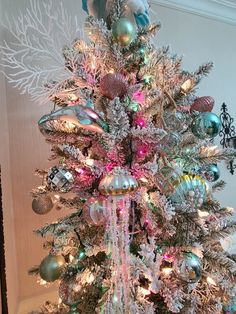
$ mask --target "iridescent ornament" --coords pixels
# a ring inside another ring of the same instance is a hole
[[[198,256],[191,252],[183,252],[178,255],[176,255],[174,261],[173,266],[174,270],[178,277],[180,279],[188,283],[192,284],[197,282],[201,279],[202,275],[202,262],[200,258]]]
[[[219,117],[213,113],[207,112],[205,112],[200,114],[193,120],[192,127],[192,131],[195,136],[201,139],[209,139],[215,137],[219,134],[221,127],[221,122]]]
[[[169,111],[166,110],[163,115],[163,116],[165,123],[169,130],[171,130],[174,132],[183,132],[188,128],[187,121],[185,116],[182,112],[178,111],[177,112]]]
[[[128,107],[131,111],[136,112],[138,112],[140,107],[140,105],[136,102],[132,101],[134,102],[129,103]]]
[[[44,195],[33,199],[32,203],[32,207],[33,211],[37,214],[42,215],[46,214],[52,210],[53,206],[53,202],[50,196],[48,195]]]
[[[59,255],[51,255],[51,254],[44,258],[39,267],[39,271],[41,278],[47,282],[53,282],[59,279],[61,276],[64,270],[65,266],[65,260],[63,256]]]
[[[218,164],[210,164],[205,166],[200,169],[200,173],[205,177],[207,181],[212,182],[213,182],[217,181],[220,177],[220,171],[217,165]]]
[[[67,306],[72,306],[76,307],[77,304],[78,306],[80,299],[80,292],[81,286],[78,278],[76,277],[78,276],[74,276],[67,278],[68,277],[63,278],[60,284],[59,289],[59,296],[64,304],[69,305]]]
[[[90,131],[99,133],[103,133],[108,131],[108,125],[94,110],[90,108],[78,105],[76,106],[72,106],[66,107],[43,116],[38,123],[40,130],[51,131],[58,131],[70,133],[75,133],[81,128]]]
[[[49,187],[54,190],[59,190],[65,192],[69,191],[70,190],[72,186],[72,182],[74,181],[73,175],[68,171],[65,169],[61,167],[54,166],[49,170],[47,178]]]
[[[129,172],[119,167],[115,167],[112,172],[109,173],[100,181],[99,188],[100,193],[104,195],[121,195],[129,193],[135,191],[138,187],[138,183],[136,179],[132,176],[129,173]]]
[[[83,216],[85,220],[88,224],[93,225],[100,226],[105,224],[106,220],[106,208],[104,204],[104,198],[99,198],[91,197],[86,203],[83,210]]]
[[[180,177],[176,180],[171,183],[175,187],[175,191],[169,196],[171,200],[174,204],[176,204],[180,205],[187,202],[198,208],[199,207],[201,207],[203,203],[206,199],[208,195],[209,191],[209,190],[208,186],[206,182],[201,176],[188,174],[189,175],[184,175]]]
[[[101,94],[112,100],[117,97],[123,97],[127,94],[128,90],[128,84],[123,75],[119,73],[107,73],[100,81],[100,90]]]
[[[120,18],[113,24],[112,28],[112,32],[114,40],[120,44],[122,46],[129,46],[135,39],[137,35],[135,26],[129,19],[125,18]]]
[[[210,96],[205,96],[195,99],[195,100],[191,106],[191,111],[206,112],[211,112],[214,106],[215,102],[214,98],[213,98]]]

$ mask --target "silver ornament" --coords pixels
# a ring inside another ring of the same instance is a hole
[[[54,166],[49,170],[47,180],[48,180],[48,184],[52,190],[59,190],[65,192],[69,191],[71,188],[71,184],[73,181],[73,176],[70,172],[63,168]]]
[[[173,265],[175,273],[177,274],[178,278],[188,283],[194,283],[198,282],[201,278],[202,274],[202,264],[201,260],[198,256],[191,252],[183,252],[181,253],[175,257],[174,261],[174,265]]]
[[[44,196],[40,196],[34,199],[33,199],[32,203],[32,207],[33,211],[37,214],[42,215],[46,214],[52,210],[53,206],[53,202],[50,196],[48,195],[42,195]]]
[[[120,195],[127,194],[134,191],[138,188],[138,183],[136,179],[132,176],[129,173],[129,172],[119,167],[116,167],[102,179],[99,185],[99,190],[101,194],[106,195]]]

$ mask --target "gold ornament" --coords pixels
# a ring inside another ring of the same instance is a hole
[[[106,195],[114,195],[112,196],[127,194],[134,191],[138,188],[138,183],[136,179],[132,176],[129,173],[129,172],[119,167],[115,167],[112,172],[108,173],[101,181],[99,185],[99,190],[101,194]]]
[[[39,270],[40,275],[42,279],[48,282],[53,282],[59,279],[63,272],[65,265],[65,260],[63,256],[59,255],[52,255],[50,254],[44,258],[40,265]]]

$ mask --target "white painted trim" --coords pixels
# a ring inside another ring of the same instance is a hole
[[[183,11],[192,13],[198,15],[230,24],[236,25],[236,2],[231,1],[227,0],[152,0],[151,3],[156,4],[163,6],[177,9]]]

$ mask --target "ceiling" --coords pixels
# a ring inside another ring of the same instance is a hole
[[[153,0],[150,2],[157,4],[167,7],[174,8],[183,11],[192,13],[223,22],[234,25],[236,25],[236,0],[179,0]]]

